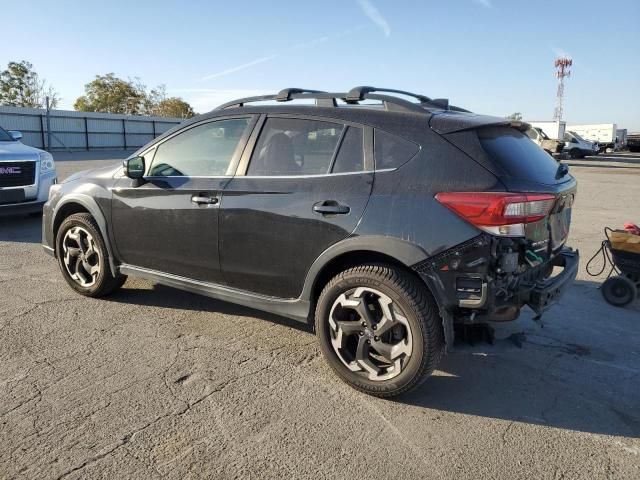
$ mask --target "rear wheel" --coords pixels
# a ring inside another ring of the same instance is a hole
[[[576,159],[583,158],[584,155],[582,153],[579,149],[575,148],[569,151],[569,154],[572,159]]]
[[[635,283],[631,279],[624,276],[618,276],[609,278],[603,283],[601,288],[602,294],[606,301],[612,305],[622,307],[627,305],[637,298],[638,294],[638,290]]]
[[[111,269],[105,244],[97,224],[91,215],[87,213],[77,213],[68,217],[62,222],[56,237],[56,254],[60,268],[65,279],[70,286],[79,293],[86,296],[95,297],[105,296],[122,286],[126,280],[126,276],[118,274],[114,275]]]
[[[441,321],[434,301],[426,287],[417,279],[397,268],[383,265],[365,265],[346,270],[332,279],[322,291],[317,303],[315,325],[322,352],[330,365],[343,380],[353,387],[366,393],[382,397],[394,396],[408,391],[419,385],[436,367],[444,350],[444,340]]]

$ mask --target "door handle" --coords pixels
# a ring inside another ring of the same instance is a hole
[[[316,204],[313,207],[313,211],[324,215],[328,215],[347,214],[351,211],[349,206],[340,204],[336,201],[331,200],[327,200]]]
[[[193,195],[191,198],[192,203],[201,204],[211,205],[215,205],[218,204],[219,200],[218,198],[214,196],[198,195]]]

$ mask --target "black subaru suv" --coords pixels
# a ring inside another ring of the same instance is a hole
[[[391,89],[357,87],[343,94],[287,88],[276,95],[238,99],[178,126],[140,149],[121,165],[74,175],[52,188],[43,215],[43,248],[56,258],[66,282],[81,295],[100,297],[115,291],[131,275],[314,324],[322,352],[337,374],[356,389],[378,396],[393,396],[415,387],[434,370],[443,353],[453,344],[455,325],[514,320],[526,304],[539,315],[554,303],[575,278],[579,254],[565,246],[577,182],[566,170],[525,135],[528,124],[475,114],[449,105],[448,101]]]

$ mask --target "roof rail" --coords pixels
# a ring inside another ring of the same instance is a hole
[[[392,110],[426,114],[425,106],[448,110],[463,110],[449,105],[448,100],[444,99],[432,99],[423,95],[394,89],[379,88],[368,86],[358,86],[345,93],[328,92],[298,88],[287,88],[282,90],[277,94],[248,97],[231,101],[219,106],[217,110],[230,108],[241,107],[248,103],[267,101],[285,102],[296,99],[310,99],[315,100],[318,107],[337,107],[337,100],[341,100],[349,104],[357,104],[364,99],[379,100],[383,104],[386,110]],[[416,98],[420,103],[411,102],[393,95],[385,95],[381,93],[395,93]]]
[[[365,99],[367,94],[372,93],[379,92],[396,93],[415,98],[421,102],[419,103],[430,103],[432,100],[428,97],[423,95],[396,89],[381,88],[369,86],[358,86],[351,89],[347,94],[345,99],[348,103],[360,101]]]
[[[276,97],[276,101],[280,102],[292,100],[291,96],[292,94],[309,93],[325,93],[327,92],[316,90],[305,89],[297,88],[287,88],[282,90],[278,93]]]

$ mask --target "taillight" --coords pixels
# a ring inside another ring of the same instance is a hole
[[[441,203],[469,222],[481,229],[493,234],[505,236],[524,236],[524,224],[538,221],[546,217],[552,209],[555,202],[555,196],[550,194],[515,193],[497,192],[441,192],[434,197]]]

